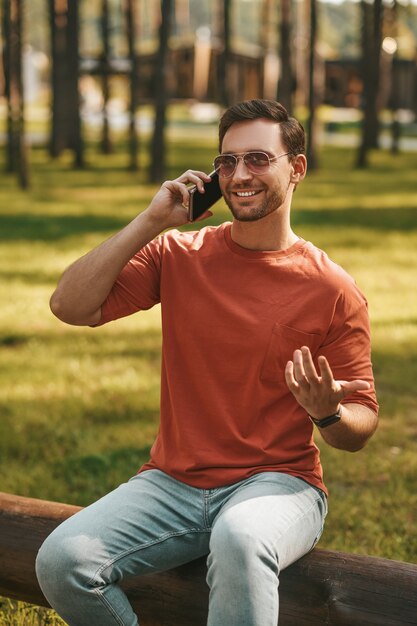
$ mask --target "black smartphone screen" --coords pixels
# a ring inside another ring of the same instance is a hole
[[[200,193],[195,186],[191,188],[190,187],[189,216],[190,221],[194,221],[199,217],[221,198],[222,196],[219,183],[218,175],[216,171],[210,173],[211,181],[204,184],[205,193]]]

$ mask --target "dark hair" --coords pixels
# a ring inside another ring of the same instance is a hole
[[[224,136],[233,123],[248,120],[255,120],[261,118],[272,120],[281,125],[282,140],[289,153],[289,157],[299,154],[305,154],[305,134],[304,129],[300,123],[294,118],[289,116],[287,111],[283,105],[276,101],[259,99],[252,99],[231,106],[224,112],[220,120],[219,127],[219,148],[221,152]]]

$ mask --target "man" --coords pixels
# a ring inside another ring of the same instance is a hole
[[[220,155],[215,161],[223,196],[233,215],[233,222],[186,233],[172,230],[160,236],[161,231],[187,223],[188,184],[194,183],[202,193],[207,174],[191,170],[163,184],[147,209],[120,232],[72,265],[64,274],[51,301],[52,311],[66,323],[97,326],[161,302],[163,335],[160,429],[148,463],[128,482],[64,523],[45,541],[37,560],[38,577],[45,595],[70,626],[113,625],[133,626],[139,623],[118,583],[129,576],[164,570],[208,554],[209,626],[277,626],[279,572],[313,548],[321,534],[327,507],[318,449],[313,442],[314,420],[328,444],[351,452],[362,448],[377,426],[377,410],[370,358],[369,327],[366,302],[353,280],[321,251],[297,236],[290,227],[290,209],[293,192],[306,174],[303,127],[277,102],[252,100],[230,107],[220,121]]]

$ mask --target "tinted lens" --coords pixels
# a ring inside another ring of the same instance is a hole
[[[219,174],[219,175],[224,177],[228,177],[232,175],[235,169],[237,161],[236,157],[232,155],[222,155],[217,157],[214,161],[214,167]]]
[[[244,157],[244,162],[248,169],[254,173],[264,173],[269,167],[270,162],[267,154],[260,152],[249,152]]]

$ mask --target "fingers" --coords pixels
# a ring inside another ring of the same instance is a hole
[[[318,362],[323,383],[329,387],[334,386],[340,391],[342,392],[342,398],[354,392],[362,390],[366,390],[370,388],[370,384],[366,381],[360,379],[356,379],[352,381],[344,381],[339,380],[335,381],[333,375],[332,371],[326,357],[322,356],[318,356]]]
[[[292,392],[295,393],[299,390],[299,386],[297,382],[294,377],[294,365],[292,361],[288,361],[285,370],[285,378],[287,385]]]
[[[165,181],[162,185],[161,189],[166,189],[171,195],[173,200],[178,199],[185,209],[189,204],[189,194],[188,189],[186,185],[175,181]]]
[[[188,170],[176,179],[179,183],[190,184],[196,184],[197,188],[200,193],[204,193],[205,189],[204,188],[204,183],[207,183],[211,181],[211,179],[209,175],[201,171],[192,170]]]
[[[319,382],[319,378],[316,369],[314,365],[312,356],[310,351],[308,347],[304,346],[297,352],[300,352],[305,374],[310,383],[315,383]]]
[[[310,387],[310,385],[319,382],[319,379],[308,347],[302,347],[301,349],[295,350],[293,357],[293,361],[289,361],[286,366],[285,373],[286,382],[290,389],[307,391]]]
[[[366,381],[357,379],[352,381],[335,380],[330,366],[326,358],[322,355],[317,358],[318,369],[314,363],[310,350],[306,345],[293,352],[293,360],[287,362],[285,370],[285,379],[288,387],[296,399],[309,415],[321,417],[334,413],[341,400],[350,394],[359,391],[368,389],[371,385]]]
[[[303,347],[296,352],[301,353],[301,357],[297,356],[298,359],[302,359],[302,366],[304,369],[306,379],[308,380],[310,384],[319,383],[328,388],[336,388],[343,391],[343,395],[345,396],[355,391],[369,389],[370,385],[367,381],[356,379],[352,381],[345,381],[335,380],[330,366],[326,357],[322,355],[317,358],[320,376],[318,374],[313,361],[311,353],[308,347]],[[294,353],[295,358],[296,353]]]
[[[302,386],[307,386],[317,384],[320,382],[312,357],[311,353],[308,347],[304,346],[302,348],[295,351],[293,357],[294,369],[294,377],[298,384]]]
[[[304,370],[306,377],[310,384],[321,384],[326,387],[332,388],[334,383],[334,379],[332,371],[326,357],[321,355],[318,358],[319,375],[313,361],[311,353],[307,346],[303,346],[300,350],[296,351],[294,357],[297,352],[301,354],[298,358],[302,360]]]
[[[200,193],[204,193],[204,184],[211,180],[207,174],[201,171],[187,170],[176,179],[167,181],[164,182],[162,186],[170,191],[175,196],[181,199],[181,204],[187,209],[189,205],[189,185],[194,183]]]
[[[295,350],[293,357],[293,375],[296,382],[300,390],[304,391],[308,391],[310,386],[309,381],[306,375],[304,364],[304,359],[303,354],[301,350]]]
[[[318,365],[320,370],[320,374],[323,381],[327,385],[331,386],[334,380],[332,371],[326,357],[322,356],[318,356]]]

